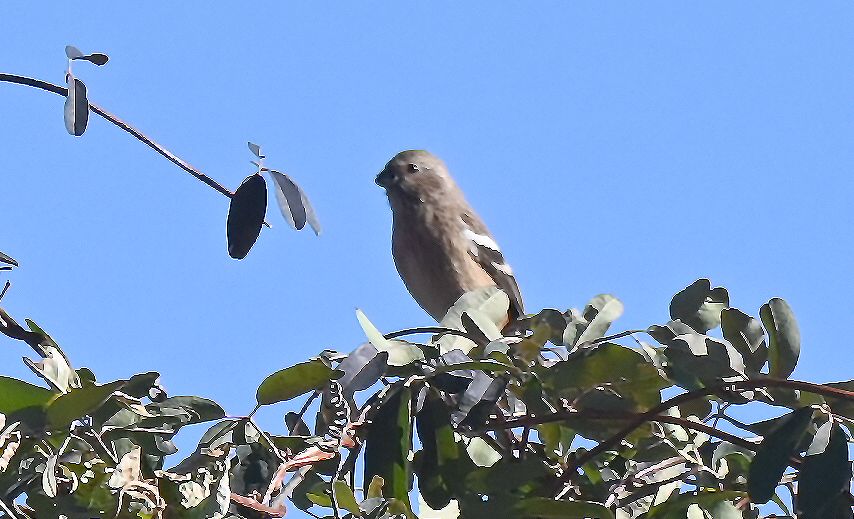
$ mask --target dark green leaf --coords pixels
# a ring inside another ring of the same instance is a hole
[[[797,363],[800,351],[800,332],[792,310],[786,302],[779,298],[774,298],[760,308],[760,316],[769,336],[769,376],[786,379],[794,370]]]
[[[83,388],[74,389],[70,392],[60,396],[48,404],[46,410],[49,423],[57,429],[68,425],[74,421],[90,414],[99,408],[110,396],[113,392],[120,389],[127,383],[121,380],[98,386],[94,385]]]
[[[384,480],[383,495],[388,498],[396,498],[408,504],[409,480],[409,452],[411,447],[410,408],[411,391],[408,387],[390,388],[391,395],[383,402],[367,427],[367,437],[365,451],[365,481],[371,481],[374,476],[379,476]]]
[[[826,396],[826,400],[834,413],[845,417],[854,421],[854,402],[849,399]],[[850,380],[848,381],[827,383],[826,385],[831,387],[848,391],[854,391],[854,380]]]
[[[591,518],[604,519],[612,519],[615,515],[603,504],[585,501],[569,501],[535,497],[520,501],[514,508],[514,516],[528,518],[581,519]]]
[[[266,184],[262,176],[258,174],[254,174],[247,177],[237,189],[231,199],[227,220],[227,231],[228,253],[233,259],[243,259],[247,255],[259,236],[266,212],[267,196]]]
[[[722,287],[712,288],[709,280],[704,278],[696,281],[675,295],[670,303],[670,314],[672,319],[680,321],[690,326],[697,331],[703,333],[718,326],[721,320],[721,310],[729,306],[729,297],[727,291]]]
[[[721,326],[724,338],[741,354],[744,359],[746,367],[750,372],[756,373],[761,369],[767,360],[768,354],[764,331],[760,322],[756,319],[734,308],[726,308],[721,311]]]
[[[657,368],[636,351],[613,343],[602,343],[593,348],[576,351],[565,361],[561,361],[539,373],[544,387],[571,401],[576,399],[583,393],[593,394],[590,390],[607,387],[608,392],[615,393],[627,399],[628,407],[635,410],[646,409],[660,403],[660,389],[669,385],[660,375]]]
[[[256,395],[257,401],[261,406],[289,400],[313,390],[319,389],[325,385],[333,374],[333,370],[321,360],[313,360],[305,362],[280,370],[266,378],[259,387]]]
[[[790,458],[795,452],[812,419],[813,409],[809,407],[804,407],[791,413],[764,437],[751,463],[748,478],[748,488],[751,500],[756,503],[764,503],[771,499],[784,471],[790,462]]]
[[[160,374],[156,372],[147,372],[144,373],[133,375],[122,390],[125,393],[136,398],[143,398],[149,396],[149,390],[154,387],[155,387],[160,376]]]
[[[677,367],[687,371],[705,383],[715,383],[724,377],[743,376],[745,368],[744,360],[738,351],[728,343],[712,337],[695,333],[691,333],[677,336],[665,349],[663,353],[670,362],[671,367]]]
[[[834,503],[839,495],[851,485],[852,469],[848,456],[847,436],[838,424],[829,421],[817,431],[813,444],[805,457],[799,473],[798,496],[796,501],[801,519],[818,519],[830,516],[825,512],[829,504]]]
[[[88,123],[89,109],[86,86],[83,82],[73,76],[69,73],[66,78],[67,82],[67,95],[64,108],[64,118],[67,131],[74,136],[81,136],[85,131]]]
[[[695,494],[681,494],[651,508],[644,517],[644,519],[659,519],[682,518],[686,517],[687,510],[692,504],[696,504],[705,509],[710,509],[719,503],[728,502],[745,497],[745,492],[729,490],[722,491],[708,491]]]
[[[221,419],[225,417],[225,412],[220,405],[211,400],[195,396],[174,396],[166,399],[158,403],[149,405],[150,410],[162,410],[168,408],[175,408],[185,410],[190,416],[190,420],[187,424],[203,423],[208,421]]]
[[[81,57],[77,59],[86,60],[98,66],[103,66],[109,61],[109,57],[105,54],[101,53],[94,53]]]
[[[29,407],[40,407],[46,405],[50,399],[57,394],[44,388],[19,380],[10,377],[0,376],[0,413],[8,415]]]

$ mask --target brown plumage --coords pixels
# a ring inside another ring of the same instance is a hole
[[[408,150],[398,154],[388,162],[376,179],[376,183],[385,188],[393,214],[392,251],[396,267],[408,290],[421,307],[438,322],[464,292],[488,286],[498,286],[510,297],[510,319],[524,314],[520,291],[510,268],[488,229],[468,203],[444,163],[437,157],[424,150]]]

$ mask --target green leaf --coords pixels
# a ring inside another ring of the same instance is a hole
[[[721,287],[711,288],[711,281],[702,277],[675,295],[670,303],[670,315],[673,320],[679,320],[699,332],[704,333],[718,326],[721,321],[721,311],[729,305],[729,297],[725,288]]]
[[[386,339],[361,310],[357,309],[356,314],[358,320],[366,336],[371,344],[380,352],[388,352],[388,365],[393,366],[402,366],[407,365],[417,360],[424,360],[424,354],[418,347],[405,341]]]
[[[16,379],[10,377],[0,376],[0,413],[8,415],[30,407],[40,407],[46,405],[48,401],[57,394],[44,388]]]
[[[463,294],[447,312],[440,322],[440,326],[463,331],[462,314],[466,312],[475,319],[481,329],[488,328],[492,331],[494,330],[486,325],[483,321],[491,321],[497,329],[505,321],[510,304],[508,295],[499,288],[492,286],[479,289]],[[467,355],[475,347],[475,343],[463,337],[444,335],[437,342],[441,355],[457,348]]]
[[[574,343],[580,344],[603,337],[612,323],[623,314],[624,307],[623,303],[611,294],[599,294],[589,301],[582,315],[588,322],[582,333]]]
[[[721,327],[724,338],[742,355],[747,369],[751,372],[756,373],[763,367],[768,357],[768,351],[765,339],[765,334],[761,324],[758,320],[734,308],[726,308],[721,311]]]
[[[111,396],[113,392],[120,389],[127,383],[123,379],[99,386],[93,385],[82,388],[74,389],[70,392],[60,396],[48,404],[46,411],[49,423],[55,428],[65,427],[74,421],[90,414],[99,408]]]
[[[778,378],[788,378],[794,370],[797,363],[800,351],[800,334],[798,326],[791,308],[783,299],[774,298],[760,308],[760,317],[769,336],[769,375]]]
[[[384,486],[384,479],[378,475],[374,475],[371,479],[368,487],[366,496],[368,499],[377,498],[382,498],[382,490]]]
[[[282,369],[267,377],[259,386],[256,394],[256,398],[259,405],[266,405],[289,400],[322,387],[328,382],[333,373],[332,367],[327,366],[322,360],[316,359]]]
[[[571,401],[585,393],[592,395],[595,388],[607,388],[610,394],[616,393],[627,400],[630,410],[644,410],[660,403],[660,390],[670,384],[660,376],[657,368],[636,351],[613,343],[602,343],[593,348],[580,350],[571,354],[567,360],[559,362],[539,373],[544,387]]]
[[[759,504],[767,502],[774,495],[774,491],[798,446],[812,419],[813,411],[812,407],[804,407],[791,413],[764,437],[751,463],[748,478],[748,489],[751,501]]]
[[[847,436],[840,426],[829,420],[817,431],[813,444],[805,457],[798,476],[798,496],[796,501],[801,519],[819,519],[831,515],[824,512],[851,483],[852,469],[848,456]]]
[[[533,517],[545,519],[551,518],[558,519],[583,519],[587,518],[614,519],[613,513],[602,504],[586,501],[575,501],[559,500],[537,497],[521,500],[515,507],[516,517]]]
[[[826,396],[825,398],[833,413],[843,416],[854,421],[854,401],[848,400],[848,399]],[[848,380],[850,381],[835,382],[824,384],[831,387],[848,391],[854,391],[854,380]]]
[[[365,480],[370,481],[376,476],[380,476],[384,482],[382,494],[387,498],[396,498],[408,504],[409,480],[409,454],[411,446],[410,411],[411,390],[407,387],[391,388],[392,394],[383,402],[367,427],[367,435],[364,460],[365,464]]]
[[[245,178],[231,198],[226,224],[228,251],[231,258],[238,259],[245,258],[260,234],[266,212],[267,196],[266,184],[263,177],[256,173]]]
[[[333,492],[337,505],[352,513],[357,517],[361,517],[362,513],[356,500],[352,490],[347,483],[341,480],[335,480],[333,483]]]
[[[682,518],[686,517],[688,509],[693,503],[707,509],[712,508],[719,503],[728,502],[745,497],[745,493],[740,491],[726,490],[724,491],[706,491],[695,494],[681,494],[653,507],[644,515],[644,519],[659,519]]]
[[[188,412],[191,418],[187,424],[203,423],[208,421],[221,419],[225,417],[225,412],[221,406],[215,402],[205,398],[194,396],[176,396],[165,399],[161,402],[151,405],[151,407],[157,409],[174,408],[181,409]]]

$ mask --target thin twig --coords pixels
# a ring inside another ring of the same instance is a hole
[[[646,333],[648,330],[628,330],[619,333],[608,336],[602,337],[589,342],[592,344],[598,344],[612,340],[632,335],[635,333]]]
[[[133,136],[182,169],[218,192],[229,198],[233,197],[233,192],[210,177],[177,156],[135,128],[99,106],[90,102],[89,107],[94,112]],[[37,79],[12,74],[0,73],[0,82],[7,82],[29,86],[37,88],[67,97],[67,88]],[[268,227],[270,225],[264,222]]]
[[[636,429],[671,408],[701,397],[728,392],[736,392],[765,387],[785,387],[822,395],[854,401],[854,392],[808,382],[792,380],[769,378],[739,381],[701,388],[678,395],[639,415],[617,433],[585,452],[573,461],[559,479],[561,483],[565,483],[570,477],[570,473],[575,472],[577,468],[585,464],[604,452],[618,445],[622,440]]]
[[[383,336],[387,339],[392,339],[406,335],[429,333],[441,335],[456,335],[470,340],[479,346],[485,347],[486,345],[482,340],[464,331],[449,328],[439,327],[416,327],[388,333]]]
[[[5,295],[10,287],[11,285],[10,281],[6,280],[4,287],[0,293],[0,300],[2,300]]]

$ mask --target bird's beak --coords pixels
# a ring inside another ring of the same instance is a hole
[[[387,169],[383,169],[375,178],[375,182],[379,187],[387,188],[393,184],[396,180],[396,175],[392,172]]]

